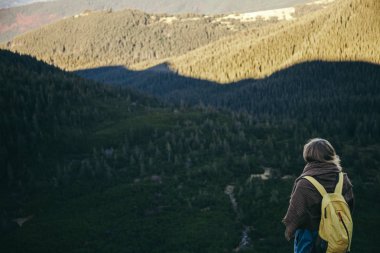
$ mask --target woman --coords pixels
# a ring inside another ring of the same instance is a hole
[[[321,215],[321,204],[322,196],[312,184],[303,177],[310,176],[316,179],[325,188],[328,193],[334,192],[334,190],[339,178],[339,174],[342,170],[339,157],[332,146],[327,140],[317,138],[309,141],[305,144],[303,152],[303,157],[306,163],[307,163],[301,175],[295,181],[293,188],[287,213],[282,221],[286,225],[285,235],[286,239],[291,240],[294,236],[294,253],[308,253],[325,252],[326,248],[326,243],[318,236],[318,232]],[[353,211],[354,200],[352,186],[347,174],[344,174],[343,189],[342,194],[349,206],[351,211]]]

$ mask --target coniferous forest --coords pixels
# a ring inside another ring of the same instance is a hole
[[[253,56],[241,44],[234,44],[237,35],[245,33],[249,37],[257,31],[264,34],[263,40],[271,41],[271,31],[288,26],[299,31],[299,24],[307,26],[307,20],[317,20],[318,11],[297,22],[273,20],[248,25],[239,23],[240,31],[225,31],[222,25],[210,25],[205,20],[177,23],[170,28],[178,39],[170,40],[175,50],[167,51],[168,44],[145,43],[139,50],[147,54],[145,60],[131,51],[126,52],[115,44],[104,51],[103,59],[111,58],[121,64],[116,66],[88,57],[88,68],[70,73],[53,60],[62,56],[61,51],[51,55],[52,61],[32,56],[35,48],[48,55],[42,48],[35,47],[26,55],[0,48],[0,252],[150,252],[154,253],[293,252],[293,244],[284,238],[284,226],[281,221],[286,212],[294,180],[302,171],[305,164],[302,157],[303,146],[307,140],[316,137],[326,138],[333,144],[354,186],[355,204],[353,213],[354,229],[352,252],[377,252],[380,202],[376,200],[380,194],[380,87],[380,68],[375,48],[367,55],[371,60],[361,60],[358,54],[376,45],[376,24],[368,24],[366,37],[353,37],[359,48],[343,50],[348,58],[326,59],[318,57],[285,65],[277,65],[289,52],[268,54],[276,58],[268,65],[273,73],[260,77],[235,75],[223,80],[231,65],[231,73],[245,73],[245,61],[239,68],[237,61],[225,62],[232,47],[240,48],[245,57],[265,61],[266,54]],[[166,25],[151,21],[150,25],[119,30],[142,44],[147,35],[156,40],[155,29],[165,29]],[[65,48],[67,55],[76,54],[74,61],[67,58],[60,63],[81,66],[82,52],[103,52],[101,48],[90,49],[85,40],[80,42],[84,51]],[[136,20],[144,20],[145,15],[134,10],[114,13],[101,13],[89,18],[104,18],[104,27],[113,26],[108,16],[135,16]],[[371,9],[375,13],[379,4],[374,0],[349,0],[339,14],[363,4],[359,12]],[[188,43],[181,35],[190,27],[197,28],[201,39],[185,48]],[[54,24],[15,40],[31,45],[28,39],[54,28]],[[154,66],[141,70],[129,70],[127,61]],[[59,38],[64,29],[53,33],[59,48],[71,38]],[[208,71],[214,72],[221,65],[219,78],[200,78]],[[201,75],[186,75],[175,66],[198,72],[203,67]],[[148,52],[167,54],[153,63],[144,62],[154,59]],[[340,49],[348,35],[342,32],[336,48]],[[279,30],[279,39],[288,38],[290,31]],[[326,22],[325,28],[331,39],[336,32],[328,29],[332,25]],[[76,21],[71,18],[57,23],[57,27]],[[320,12],[323,17],[334,12],[326,7]],[[86,30],[91,24],[83,22],[79,28]],[[328,44],[321,42],[314,48],[319,50]],[[357,17],[350,17],[346,23],[352,25]],[[268,44],[262,43],[262,52],[266,51]],[[209,54],[199,55],[210,47]],[[44,40],[47,49],[51,40]],[[338,0],[333,7],[345,1]],[[185,19],[197,17],[190,14]],[[216,61],[217,54],[224,55]],[[208,29],[213,32],[206,36]]]
[[[325,97],[315,101],[315,112],[305,109],[300,96],[293,101],[278,96],[284,108],[294,108],[296,116],[306,115],[302,122],[291,114],[276,117],[281,111],[281,104],[274,103],[273,111],[254,114],[199,105],[194,108],[166,104],[118,86],[106,86],[81,79],[26,56],[18,56],[6,51],[1,51],[2,109],[8,113],[2,115],[1,133],[2,199],[3,247],[14,252],[37,251],[123,251],[176,252],[180,249],[186,252],[218,252],[238,247],[243,229],[248,226],[252,244],[248,249],[252,252],[288,252],[292,247],[283,238],[281,219],[284,214],[294,177],[301,172],[303,165],[301,154],[303,144],[311,136],[324,136],[334,143],[343,161],[343,166],[353,179],[357,201],[354,216],[358,224],[353,246],[371,253],[376,246],[365,232],[378,223],[376,204],[370,201],[379,193],[378,154],[379,132],[375,129],[378,118],[378,93],[371,93],[372,100],[366,98],[364,87],[351,94],[340,93],[340,106],[336,106],[335,98]],[[233,186],[238,208],[235,212],[225,191],[227,186]],[[12,218],[33,216],[27,227],[16,228]],[[264,168],[272,168],[271,179],[264,181],[251,176],[264,173]],[[364,66],[377,74],[378,66]],[[277,96],[269,90],[261,96]],[[354,109],[349,106],[354,101],[360,102]],[[353,120],[357,113],[361,115],[360,121]],[[306,87],[303,94],[306,100],[309,95]],[[326,113],[321,114],[321,108],[325,108]]]

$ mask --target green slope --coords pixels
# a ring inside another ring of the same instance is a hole
[[[134,252],[138,251],[161,252],[212,252],[229,251],[239,243],[241,226],[232,210],[228,197],[224,193],[225,186],[242,176],[248,176],[243,171],[252,169],[237,169],[247,148],[247,143],[235,150],[230,149],[231,142],[239,143],[243,141],[235,130],[233,117],[206,110],[177,109],[159,106],[154,100],[142,97],[128,91],[87,82],[30,58],[1,51],[1,105],[5,113],[1,118],[1,176],[2,180],[1,195],[3,200],[0,205],[2,226],[1,250],[16,252],[66,252],[117,251]],[[20,228],[16,228],[12,219],[31,215],[35,217]],[[257,163],[246,156],[243,163]],[[248,120],[243,128],[248,130]],[[231,160],[226,164],[225,155]],[[263,134],[264,128],[256,134]]]
[[[0,104],[2,111],[0,129],[1,198],[0,207],[0,252],[230,252],[238,246],[245,226],[251,227],[249,234],[252,240],[246,252],[289,252],[292,246],[283,239],[283,228],[280,222],[286,210],[293,180],[280,179],[287,174],[298,175],[302,169],[301,150],[305,139],[322,133],[319,129],[298,128],[297,122],[285,121],[280,124],[260,120],[249,115],[217,111],[211,108],[166,107],[154,100],[117,87],[109,87],[84,80],[26,56],[21,56],[5,51],[0,51]],[[357,138],[353,139],[337,134],[328,137],[336,147],[344,162],[355,161],[344,165],[354,182],[358,208],[354,215],[356,232],[352,249],[362,252],[374,252],[378,235],[374,232],[380,222],[377,203],[370,203],[370,198],[379,194],[378,160],[380,148],[364,138],[366,133],[359,133]],[[269,181],[249,180],[251,174],[262,173],[264,167],[272,167],[274,174]],[[225,191],[227,185],[233,185],[239,209],[235,212]],[[35,215],[19,229],[12,219]],[[370,175],[363,174],[363,167]]]

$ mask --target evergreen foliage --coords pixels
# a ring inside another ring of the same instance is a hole
[[[327,137],[336,147],[343,160],[343,166],[353,179],[358,209],[354,214],[356,232],[352,249],[370,253],[376,249],[377,234],[366,235],[380,224],[377,214],[378,207],[370,199],[379,194],[379,137],[376,131],[378,91],[370,82],[379,67],[364,64],[354,81],[367,84],[372,91],[371,97],[364,86],[347,86],[345,91],[326,97],[329,81],[322,83],[319,91],[325,100],[317,99],[311,103],[318,111],[301,111],[303,105],[301,94],[307,99],[316,90],[314,85],[306,86],[301,83],[290,90],[300,90],[293,98],[277,84],[278,94],[267,85],[256,85],[259,92],[255,100],[262,96],[261,103],[274,97],[279,99],[272,108],[251,114],[221,111],[202,105],[197,109],[186,108],[185,103],[178,107],[164,106],[155,101],[119,87],[107,86],[86,81],[25,56],[18,56],[6,51],[1,51],[1,106],[2,110],[1,143],[1,244],[2,251],[23,252],[91,252],[95,251],[204,252],[230,251],[238,246],[243,229],[248,227],[252,245],[248,245],[247,252],[289,252],[292,246],[283,239],[283,227],[280,221],[286,210],[292,182],[287,175],[298,175],[302,169],[301,149],[305,141],[312,136]],[[272,175],[267,182],[250,176],[262,173],[264,167],[272,167]],[[34,218],[17,229],[11,219],[34,214]],[[234,185],[237,207],[233,206],[225,191],[227,185]],[[325,105],[328,110],[331,103],[332,113],[311,121]],[[350,124],[359,124],[354,133],[346,132]],[[357,101],[359,106],[338,111]],[[286,114],[287,108],[293,108],[301,112]],[[299,114],[310,115],[303,121],[295,116]],[[335,119],[331,117],[337,112],[344,114]]]
[[[325,21],[324,26],[316,19],[317,15],[310,17],[312,27],[321,27],[318,40],[339,51],[350,35],[340,28],[346,25],[356,32],[346,50],[347,58],[339,58],[333,53],[317,51],[313,56],[330,56],[339,62],[313,61],[305,62],[277,72],[265,79],[248,79],[222,86],[217,83],[187,77],[171,72],[170,67],[163,64],[145,71],[132,71],[122,67],[108,67],[77,72],[83,76],[114,84],[109,86],[80,78],[30,57],[0,50],[0,252],[230,252],[242,246],[246,252],[291,252],[292,245],[284,240],[281,220],[286,211],[293,180],[302,170],[304,163],[301,155],[303,144],[311,137],[323,137],[331,141],[343,161],[343,167],[353,181],[356,200],[353,217],[355,223],[352,250],[360,252],[377,252],[379,236],[376,230],[380,225],[378,197],[380,193],[380,148],[379,143],[380,91],[378,85],[380,70],[379,65],[349,60],[376,61],[376,42],[378,27],[367,26],[369,33],[363,36],[361,27],[353,24],[367,22],[359,15],[364,15],[371,22],[377,22],[378,2],[369,0],[353,0],[336,12],[327,9],[319,15]],[[271,32],[285,34],[285,30],[275,31],[281,24],[257,30],[264,41],[271,43]],[[304,32],[309,25],[296,22],[287,30]],[[148,22],[147,15],[139,12],[129,12],[139,22]],[[131,90],[121,84],[164,99],[164,103]],[[19,228],[14,219],[32,215],[32,219]],[[224,47],[230,49],[235,35],[224,40]],[[288,56],[288,49],[284,46],[284,54],[279,54],[280,63]],[[113,13],[97,13],[87,17],[92,18]],[[316,43],[310,48],[323,49],[323,44]],[[235,69],[232,62],[229,66],[232,74]],[[242,234],[250,238],[242,243]],[[290,37],[280,35],[281,41]],[[301,50],[301,56],[310,51]],[[331,37],[325,39],[323,33]]]
[[[214,41],[250,27],[259,27],[278,22],[275,20],[251,22],[241,22],[237,20],[230,20],[227,25],[224,21],[218,21],[219,16],[210,16],[191,14],[186,14],[173,16],[161,14],[154,15],[135,10],[123,10],[125,11],[113,12],[104,11],[98,12],[87,12],[84,16],[72,17],[20,36],[7,43],[6,48],[15,51],[32,55],[46,62],[67,70],[75,70],[100,66],[121,65],[131,66],[140,63],[144,68],[146,64],[151,64],[162,61],[169,57],[180,55]],[[70,36],[62,36],[62,34],[70,34]]]
[[[243,12],[249,12],[272,9],[287,7],[307,2],[310,0],[282,0],[260,1],[256,0],[252,1],[241,1],[237,2],[232,0],[198,0],[194,1],[178,0],[157,0],[153,2],[148,0],[142,0],[138,1],[132,0],[114,0],[110,1],[98,0],[59,0],[46,2],[41,1],[28,5],[2,9],[3,4],[0,0],[0,42],[6,42],[23,33],[39,28],[44,25],[57,21],[63,18],[78,15],[87,11],[99,11],[110,10],[117,11],[127,9],[137,9],[144,12],[153,13],[185,14],[189,13],[206,14],[221,14]],[[12,4],[7,0],[5,5]]]
[[[291,25],[280,23],[274,26],[265,27],[259,30],[255,29],[225,38],[171,60],[170,64],[173,69],[182,75],[224,83],[228,83],[250,78],[262,78],[270,75],[277,71],[302,62],[315,60],[334,61],[362,61],[380,64],[380,49],[379,45],[380,27],[380,2],[376,0],[343,0],[336,2],[328,8],[303,17],[298,20]]]
[[[148,103],[148,99],[124,89],[116,89],[84,80],[29,57],[16,55],[7,51],[0,50],[1,59],[0,78],[1,85],[0,102],[2,112],[0,120],[1,140],[0,146],[1,154],[0,161],[2,170],[0,172],[2,183],[6,183],[10,186],[27,183],[37,183],[29,181],[34,179],[52,175],[45,161],[56,161],[58,154],[70,148],[70,140],[77,137],[85,138],[89,129],[96,123],[105,120],[114,114],[112,106],[108,105],[109,101],[115,101],[119,100],[121,104],[127,106],[128,110],[133,111],[132,103]],[[118,97],[123,96],[123,101]],[[35,168],[39,168],[36,172]]]
[[[380,92],[378,82],[380,78],[380,69],[378,65],[360,62],[329,62],[315,61],[295,65],[288,69],[280,71],[265,79],[253,80],[247,80],[222,86],[212,82],[202,80],[183,77],[168,70],[159,72],[155,69],[144,71],[130,71],[121,67],[101,68],[76,72],[81,76],[113,84],[119,84],[134,88],[146,93],[160,97],[171,103],[218,107],[224,109],[250,113],[257,121],[266,121],[297,125],[297,129],[303,131],[314,129],[326,136],[343,135],[349,138],[365,138],[367,142],[376,143],[380,131],[378,123],[380,111]],[[164,65],[159,68],[164,70]]]

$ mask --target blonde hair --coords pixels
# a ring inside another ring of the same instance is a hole
[[[304,145],[303,153],[303,157],[305,161],[309,163],[312,162],[319,162],[332,163],[336,165],[339,169],[341,169],[340,160],[339,156],[337,155],[335,150],[328,140],[319,138],[315,138],[310,140]]]

